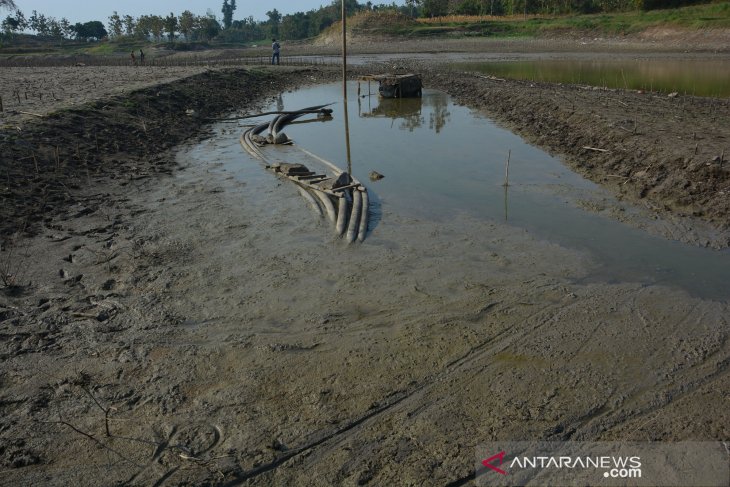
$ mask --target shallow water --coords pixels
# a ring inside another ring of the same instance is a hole
[[[729,297],[725,277],[730,274],[730,252],[704,249],[656,237],[605,216],[581,209],[580,201],[613,201],[606,191],[568,169],[560,160],[526,143],[519,137],[480,114],[453,103],[446,93],[425,89],[423,99],[383,100],[375,96],[357,97],[356,83],[348,86],[348,103],[352,173],[368,186],[372,195],[376,216],[371,225],[372,232],[376,233],[381,206],[408,218],[430,221],[436,226],[463,213],[475,217],[524,229],[534,236],[590,255],[597,264],[590,281],[657,283],[680,287],[697,296],[723,300]],[[284,130],[299,146],[311,151],[343,168],[347,168],[343,103],[335,103],[333,121],[290,125]],[[269,108],[290,110],[337,101],[341,95],[341,84],[328,84],[282,94]],[[273,177],[257,165],[239,169],[243,178]],[[232,155],[242,152],[233,136],[230,146],[219,150]],[[367,178],[372,170],[386,175],[383,180],[372,182]],[[508,188],[504,187],[506,159],[510,158]],[[288,160],[287,148],[278,155]]]
[[[717,97],[730,97],[730,62],[723,60],[695,60],[665,59],[577,60],[533,59],[502,62],[471,62],[454,64],[459,69],[477,71],[499,77],[537,81],[578,84],[604,87],[666,92],[675,92],[691,95]]]

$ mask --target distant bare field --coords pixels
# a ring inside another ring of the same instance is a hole
[[[0,113],[0,124],[14,124],[37,115],[44,115],[59,109],[80,105],[111,95],[119,94],[154,85],[168,82],[205,71],[207,67],[126,67],[71,66],[67,67],[13,67],[0,69],[0,95],[5,110]]]

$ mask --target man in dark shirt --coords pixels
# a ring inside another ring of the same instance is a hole
[[[273,65],[274,64],[279,65],[280,55],[280,44],[275,40],[277,39],[272,39],[272,51],[273,51],[271,64]]]

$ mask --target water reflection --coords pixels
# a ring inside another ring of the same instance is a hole
[[[389,118],[393,120],[402,119],[399,125],[399,129],[411,131],[422,126],[425,120],[422,114],[422,98],[402,98],[390,99],[380,98],[375,108],[369,107],[369,111],[362,112],[362,103],[359,104],[359,116],[365,118],[372,117]],[[372,97],[367,100],[371,101]]]
[[[680,93],[699,96],[730,97],[730,62],[717,60],[645,60],[539,60],[477,63],[460,63],[456,65],[459,69],[477,71],[500,77],[561,83],[584,84],[604,87]]]
[[[449,97],[444,93],[439,92],[437,96],[431,96],[426,101],[428,105],[432,108],[430,115],[430,121],[429,128],[433,130],[437,133],[440,133],[450,119],[451,114],[448,108],[449,106]]]
[[[392,122],[399,121],[398,129],[412,132],[425,126],[426,122],[424,111],[428,112],[428,128],[439,134],[449,121],[451,114],[449,110],[449,99],[446,93],[426,91],[421,98],[382,98],[375,95],[367,95],[358,99],[358,115],[363,118],[389,118]],[[367,104],[367,108],[363,108],[363,104]]]
[[[351,146],[350,141],[349,118],[348,108],[347,89],[346,81],[343,85],[343,109],[344,113],[343,117],[344,121],[345,139],[346,154],[347,166],[347,171],[351,178],[353,176],[352,167]]]
[[[504,217],[505,221],[508,221],[508,187],[506,184],[504,187]]]

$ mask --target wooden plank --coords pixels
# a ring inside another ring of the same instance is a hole
[[[332,189],[333,192],[339,192],[343,191],[347,189],[360,187],[362,185],[358,182],[347,185],[335,188]]]
[[[323,178],[328,177],[325,175],[312,173],[311,175],[299,176],[297,176],[299,180],[307,180],[312,179]]]

